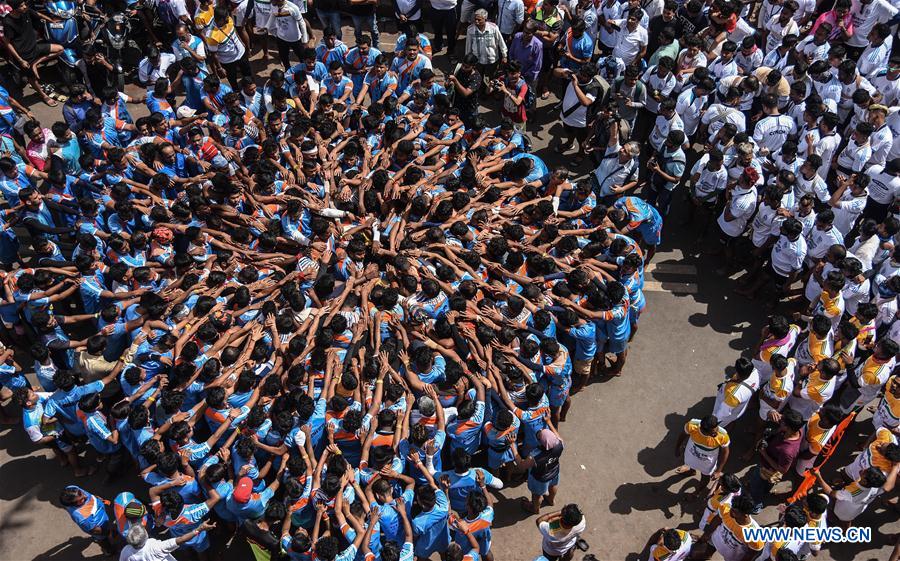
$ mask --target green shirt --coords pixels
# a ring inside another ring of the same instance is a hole
[[[670,45],[663,45],[658,48],[649,59],[648,66],[652,66],[657,65],[660,58],[664,56],[669,56],[673,61],[677,61],[677,57],[680,51],[680,46],[678,41],[674,40]]]

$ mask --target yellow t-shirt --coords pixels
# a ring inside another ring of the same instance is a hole
[[[696,446],[709,453],[713,452],[720,448],[729,446],[730,442],[730,438],[726,430],[718,426],[716,435],[712,436],[705,435],[700,428],[700,419],[692,419],[686,423],[684,430],[689,436],[692,443]]]

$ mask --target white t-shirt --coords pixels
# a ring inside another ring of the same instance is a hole
[[[851,12],[852,21],[854,30],[852,35],[847,39],[846,44],[853,47],[866,47],[869,43],[867,36],[876,23],[889,21],[898,11],[898,9],[885,0],[873,0],[866,4],[857,0],[852,3]]]
[[[613,33],[614,43],[613,56],[622,59],[627,65],[633,63],[640,52],[648,43],[648,34],[646,29],[639,24],[633,32],[628,30],[626,19],[619,19],[612,22],[622,28]]]
[[[684,90],[678,97],[676,103],[676,114],[683,120],[685,134],[690,138],[696,131],[700,122],[702,109],[705,105],[708,96],[697,96],[693,86]]]
[[[813,152],[821,156],[822,160],[822,164],[817,171],[818,175],[822,177],[827,177],[831,166],[831,162],[837,149],[841,142],[841,136],[835,133],[823,137],[819,136],[814,145]]]
[[[896,107],[891,107],[889,110],[889,114],[886,123],[891,130],[892,134],[895,139],[900,139],[900,110]],[[888,156],[888,160],[900,157],[900,141],[894,141],[892,145],[890,152]]]
[[[858,69],[860,73],[868,78],[874,76],[880,71],[887,67],[893,46],[893,39],[889,36],[878,46],[869,45],[860,56],[858,62]]]
[[[893,176],[884,172],[884,165],[873,165],[865,172],[870,176],[871,180],[868,186],[868,195],[876,202],[882,204],[890,204],[900,191],[900,176]]]
[[[784,143],[790,135],[794,134],[796,126],[793,120],[789,117],[785,115],[769,115],[759,120],[754,129],[753,138],[756,143],[768,153],[772,153],[778,150]]]
[[[175,557],[170,554],[179,547],[174,538],[163,541],[151,538],[150,537],[142,548],[138,550],[130,545],[126,545],[120,554],[119,561],[176,561]]]
[[[835,218],[834,223],[835,229],[839,230],[845,237],[848,234],[859,216],[863,211],[866,205],[867,197],[863,196],[859,197],[854,197],[848,189],[842,196],[837,207],[833,209]]]
[[[778,235],[784,218],[777,213],[778,208],[774,208],[762,201],[758,204],[758,208],[751,225],[751,240],[755,247],[761,247],[767,243],[770,238]]]
[[[725,221],[725,210],[719,217],[717,222],[724,233],[732,237],[737,237],[741,235],[745,229],[748,222],[756,207],[757,192],[755,186],[748,189],[744,189],[740,186],[736,186],[733,191],[731,200],[728,206],[728,210],[734,218],[732,221]]]
[[[574,127],[583,128],[587,126],[587,114],[588,106],[583,105],[574,89],[574,84],[570,81],[565,92],[560,117],[564,124]],[[590,92],[582,89],[582,92],[592,103],[597,97]],[[573,111],[569,110],[577,106]],[[579,86],[581,87],[586,86],[587,84]]]
[[[895,142],[900,142],[900,140],[896,140],[886,123],[874,131],[870,137],[870,142],[872,154],[867,164],[867,168],[873,165],[883,165],[887,160],[888,156],[891,152]]]
[[[727,171],[723,165],[717,170],[713,171],[708,169],[709,155],[705,153],[694,165],[691,171],[691,176],[699,174],[699,177],[694,185],[694,196],[704,201],[710,201],[715,199],[718,195],[718,193],[725,190],[727,184],[728,176]]]
[[[676,112],[671,119],[667,119],[662,115],[658,115],[655,120],[654,126],[651,132],[649,139],[651,146],[658,151],[662,150],[663,145],[665,142],[669,133],[676,130],[684,130],[684,123]]]
[[[783,26],[779,23],[780,14],[771,16],[766,26],[769,33],[767,37],[765,48],[766,52],[769,53],[775,50],[781,45],[783,38],[789,35],[799,35],[799,28],[797,22],[792,18],[789,19],[787,24]]]
[[[160,77],[166,77],[166,72],[169,67],[176,62],[176,56],[170,53],[162,52],[160,54],[159,65],[154,67],[146,57],[139,62],[138,67],[138,77],[141,82],[153,85]]]
[[[586,520],[583,516],[580,523],[567,531],[560,528],[553,530],[548,522],[542,522],[539,526],[539,530],[542,536],[542,546],[544,553],[552,555],[562,555],[573,548],[578,538],[584,531],[586,527]]]
[[[790,240],[786,235],[781,235],[776,242],[772,249],[771,258],[772,267],[779,275],[788,276],[795,272],[800,270],[807,252],[807,245],[806,241],[802,235],[798,236],[796,240]]]
[[[848,144],[840,153],[836,161],[837,165],[851,170],[858,173],[864,169],[872,154],[871,146],[869,142],[859,145],[855,140],[851,138]]]
[[[712,140],[720,129],[727,123],[733,123],[736,127],[738,132],[744,132],[746,129],[746,118],[738,109],[714,102],[703,115],[700,122],[708,126],[709,139]]]
[[[305,25],[303,21],[303,17],[299,7],[290,1],[286,1],[279,9],[274,6],[271,12],[266,26],[270,34],[284,41],[291,42],[301,41],[306,42]]]
[[[881,70],[870,77],[870,84],[882,95],[882,99],[881,103],[889,107],[895,106],[900,99],[900,79],[890,80],[886,70]]]
[[[842,232],[834,225],[829,230],[821,230],[815,226],[808,234],[807,253],[808,257],[815,259],[819,259],[823,258],[831,246],[837,244],[844,245],[844,237]]]
[[[655,100],[650,94],[655,90],[659,91],[663,98],[667,98],[672,92],[676,84],[675,74],[669,73],[661,79],[658,75],[657,66],[652,66],[646,70],[641,79],[644,83],[648,93],[646,103],[646,108],[653,113],[658,113],[660,102]]]

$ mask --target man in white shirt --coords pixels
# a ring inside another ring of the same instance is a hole
[[[876,92],[876,96],[880,96],[880,103],[890,107],[897,105],[900,101],[900,55],[895,55],[888,63],[886,68],[876,72],[869,80]]]
[[[720,240],[724,245],[726,268],[731,266],[733,259],[733,241],[742,235],[750,218],[756,209],[757,191],[755,185],[760,178],[759,173],[755,168],[747,165],[742,172],[737,182],[728,187],[726,194],[726,205],[719,217],[717,223],[721,231]]]
[[[870,218],[880,223],[887,216],[891,205],[900,192],[900,159],[888,160],[885,165],[872,165],[865,173],[870,178],[867,202],[863,214],[864,218]]]
[[[167,69],[176,62],[176,58],[174,54],[163,52],[161,53],[157,47],[151,45],[147,51],[147,56],[142,59],[138,65],[138,79],[140,83],[146,86],[152,86],[160,78],[166,78]]]
[[[175,38],[171,45],[172,51],[175,58],[175,62],[179,62],[183,59],[188,58],[194,59],[201,70],[208,73],[208,68],[206,64],[206,49],[203,40],[199,37],[192,35],[187,25],[183,24],[177,25],[175,32]]]
[[[141,525],[132,526],[126,534],[126,545],[122,550],[119,556],[119,561],[177,561],[171,553],[187,542],[195,538],[202,533],[215,528],[215,523],[205,521],[192,531],[178,537],[165,540],[161,540],[150,538],[145,528]]]
[[[290,51],[294,52],[299,61],[303,61],[303,51],[306,44],[309,40],[306,23],[299,7],[289,0],[272,0],[272,6],[266,26],[270,35],[274,35],[276,39],[279,57],[285,70],[291,68],[290,57]]]
[[[701,80],[695,85],[686,89],[680,93],[676,101],[676,112],[681,118],[684,124],[684,131],[688,138],[693,138],[694,133],[697,131],[709,94],[715,89],[715,85],[712,79],[707,77]]]
[[[537,518],[536,523],[542,537],[542,548],[544,555],[560,559],[572,557],[567,555],[574,550],[576,543],[586,527],[586,521],[578,506],[574,504],[568,504],[558,512],[546,514]]]
[[[868,115],[868,121],[873,127],[873,132],[870,138],[870,142],[872,147],[872,155],[868,163],[868,166],[885,164],[893,148],[893,144],[900,141],[900,139],[895,139],[891,130],[887,125],[886,121],[888,116],[888,108],[880,104],[870,104],[867,109]]]
[[[811,268],[815,266],[820,260],[824,258],[831,246],[836,244],[840,245],[844,245],[844,234],[835,225],[835,212],[831,209],[825,209],[817,214],[814,226],[806,236],[808,249],[806,259],[807,266]]]
[[[786,36],[791,35],[799,35],[799,27],[796,21],[793,17],[799,7],[794,0],[788,0],[783,3],[781,11],[771,16],[761,30],[765,37],[765,49],[766,53],[770,53],[776,50]]]
[[[808,134],[806,139],[806,146],[810,153],[816,153],[821,157],[822,161],[821,167],[816,171],[820,176],[824,178],[828,176],[836,151],[841,142],[841,137],[834,131],[839,123],[839,119],[835,113],[829,112],[823,115],[820,119],[818,129],[818,138],[813,139],[809,137],[814,135]],[[799,146],[802,151],[804,146]]]
[[[591,177],[594,192],[600,197],[609,199],[616,198],[637,186],[640,146],[638,142],[628,142],[622,147],[619,143],[618,121],[612,120],[609,130],[609,141],[605,152],[598,166],[593,173]]]
[[[672,71],[674,67],[674,60],[667,56],[660,58],[658,64],[647,69],[642,77],[642,82],[644,82],[648,93],[647,96],[646,109],[654,114],[658,113],[660,104],[663,100],[669,98],[676,84],[676,79]]]
[[[635,63],[645,56],[648,43],[648,37],[647,30],[639,24],[642,15],[640,9],[633,9],[628,12],[627,19],[610,22],[614,26],[618,26],[613,35],[614,42],[613,55],[625,62],[626,66]]]
[[[772,249],[770,261],[771,269],[774,274],[774,280],[776,286],[779,290],[789,287],[793,282],[800,271],[807,252],[807,243],[802,235],[803,226],[796,218],[788,218],[781,224],[781,234]]]
[[[854,0],[850,11],[852,19],[853,29],[852,35],[844,42],[848,48],[848,54],[850,58],[856,59],[861,51],[869,44],[869,34],[876,24],[885,23],[894,17],[899,10],[886,0]]]
[[[802,267],[807,251],[807,243],[802,234],[804,226],[796,219],[791,217],[784,220],[780,228],[780,235],[772,247],[768,266],[764,270],[763,274],[759,275],[753,285],[735,290],[736,293],[753,298],[758,290],[771,279],[774,284],[779,295],[793,284]]]
[[[720,56],[713,61],[708,67],[711,77],[718,83],[724,78],[731,76],[735,76],[739,73],[737,64],[734,59],[738,46],[735,42],[728,40],[723,43]]]
[[[754,129],[753,138],[759,147],[761,155],[767,155],[776,151],[783,145],[787,138],[795,133],[796,126],[793,120],[788,116],[779,114],[777,97],[769,92],[762,97],[762,108],[765,116],[758,121]]]
[[[844,149],[840,153],[835,162],[835,169],[839,174],[848,175],[861,172],[866,166],[872,154],[871,146],[869,140],[874,128],[869,122],[863,122],[858,124],[850,140]]]
[[[868,78],[872,77],[878,72],[886,67],[892,51],[893,43],[893,39],[891,35],[891,29],[887,24],[881,23],[877,23],[869,33],[869,44],[862,53],[858,60],[858,67],[860,74]]]
[[[810,154],[800,166],[798,172],[795,176],[796,180],[795,187],[795,201],[799,202],[800,198],[804,195],[809,194],[822,203],[827,202],[830,196],[825,180],[818,173],[818,169],[820,169],[822,160],[820,156],[816,154]]]
[[[625,5],[617,0],[605,0],[597,7],[599,20],[598,32],[598,37],[604,48],[602,51],[608,53],[616,46],[618,39],[614,25],[622,25],[617,23],[621,18]]]
[[[796,50],[797,54],[804,58],[807,64],[811,64],[816,61],[825,61],[830,47],[828,40],[832,27],[829,23],[825,22],[817,28],[816,32],[807,36],[796,45]]]
[[[577,139],[579,146],[579,153],[574,159],[579,162],[583,159],[586,147],[584,143],[587,137],[588,129],[588,110],[595,100],[605,97],[609,90],[609,85],[597,75],[597,68],[595,64],[588,62],[581,67],[578,72],[569,72],[569,83],[563,97],[560,116],[567,139],[560,147],[561,152],[567,151]]]
[[[514,34],[519,28],[524,20],[525,10],[523,0],[499,0],[497,19],[497,24],[505,40],[508,44]]]
[[[736,128],[738,133],[746,131],[746,118],[737,108],[740,98],[740,91],[736,88],[729,88],[724,95],[724,103],[712,103],[701,118],[701,123],[703,127],[701,131],[705,130],[709,141],[713,140],[719,130],[727,123],[732,123]],[[701,133],[700,141],[706,140]]]
[[[725,192],[728,180],[728,175],[724,165],[724,156],[718,148],[713,147],[696,162],[691,170],[691,179],[692,187],[690,198],[692,204],[689,215],[682,225],[699,224],[698,233],[698,239],[704,238],[710,221],[721,193]]]
[[[684,123],[676,111],[676,102],[670,98],[665,98],[659,108],[659,113],[656,117],[653,128],[650,134],[649,141],[655,152],[660,152],[670,132],[677,130],[684,131]]]
[[[871,185],[871,180],[869,175],[862,174],[839,180],[839,186],[829,200],[829,205],[833,208],[835,228],[845,237],[847,236],[867,205],[867,186]]]

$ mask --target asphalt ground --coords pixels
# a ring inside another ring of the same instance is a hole
[[[647,305],[621,377],[592,384],[574,398],[567,422],[560,427],[566,445],[556,508],[573,501],[586,513],[588,550],[602,561],[632,561],[647,559],[646,539],[663,526],[695,531],[703,504],[687,499],[697,480],[673,474],[681,462],[675,455],[675,441],[686,420],[711,413],[717,384],[723,380],[726,370],[742,353],[747,355],[767,317],[762,301],[732,295],[734,281],[715,274],[720,261],[699,251],[712,243],[700,244],[677,223],[686,215],[683,196],[676,195],[659,250],[647,272]],[[133,477],[106,484],[101,475],[77,481],[68,469],[59,467],[48,451],[36,450],[19,427],[0,427],[0,560],[49,560],[103,559],[100,550],[73,523],[56,501],[61,487],[74,483],[111,501],[118,492],[130,489],[146,501],[147,486]],[[497,561],[529,561],[540,553],[540,539],[532,517],[520,510],[519,501],[528,494],[524,484],[498,491],[492,550]],[[897,514],[874,504],[855,524],[873,527],[873,542],[866,544],[831,546],[818,557],[838,561],[886,560],[900,528]],[[536,153],[550,165],[570,165],[574,151],[560,155],[553,140],[561,134],[555,97],[540,102],[527,129]],[[732,453],[726,471],[744,473],[748,464],[738,458],[748,448],[757,408],[753,405],[731,429]],[[850,462],[850,454],[872,430],[866,413],[851,429],[824,472],[827,477],[834,469]],[[23,98],[45,127],[60,119],[60,108],[48,108],[32,93]],[[224,561],[252,559],[247,546],[238,539],[217,558]],[[776,507],[768,507],[757,519],[764,524],[777,520]],[[433,59],[437,71],[450,69],[444,52]],[[495,103],[486,111],[489,125],[498,122]],[[382,45],[393,45],[396,34],[382,32]],[[144,106],[130,106],[135,118],[146,113]],[[258,76],[266,75],[255,54],[253,63]],[[579,175],[590,171],[589,163],[571,170]],[[343,34],[352,41],[352,29],[345,25]],[[275,52],[271,50],[269,69],[274,68]],[[789,482],[782,482],[775,491],[784,491]],[[140,90],[130,86],[128,91],[140,96]]]

